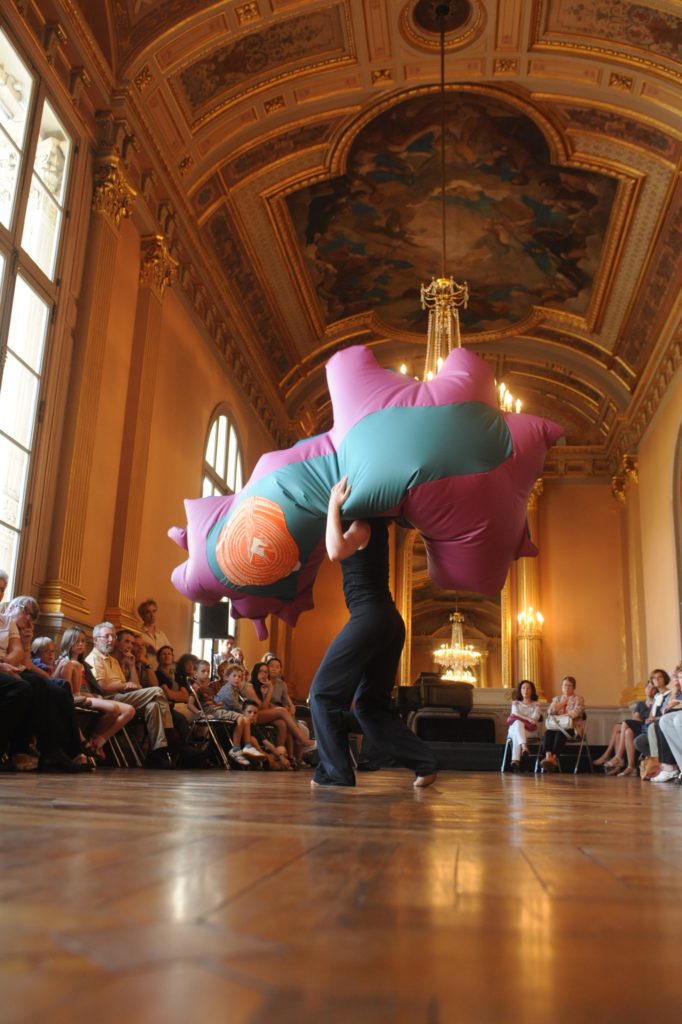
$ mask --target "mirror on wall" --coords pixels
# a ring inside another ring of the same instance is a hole
[[[414,683],[423,672],[431,673],[440,671],[432,656],[434,649],[444,642],[449,645],[451,634],[450,613],[456,609],[464,616],[463,631],[465,644],[473,644],[482,656],[476,670],[477,686],[488,688],[505,687],[503,664],[502,595],[492,598],[475,592],[446,590],[435,585],[428,576],[426,551],[421,538],[416,532],[405,538],[402,547],[403,565],[404,600],[403,614],[405,618],[408,638],[401,677],[403,684]]]

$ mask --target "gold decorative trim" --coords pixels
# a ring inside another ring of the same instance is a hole
[[[634,81],[632,77],[619,74],[613,71],[610,75],[608,85],[611,88],[626,92],[631,92],[633,87]]]
[[[445,46],[446,52],[455,51],[470,45],[475,39],[479,37],[485,28],[487,19],[485,9],[479,0],[470,0],[471,14],[462,27],[445,33]],[[399,31],[408,44],[420,50],[433,53],[438,53],[440,46],[440,33],[431,33],[427,30],[416,26],[413,17],[413,12],[418,0],[409,0],[408,4],[402,10],[399,25]]]
[[[494,60],[494,74],[517,74],[519,70],[519,63],[517,59],[513,58],[498,58]]]
[[[178,170],[181,176],[183,177],[190,171],[194,164],[194,159],[191,155],[187,155],[178,163]]]
[[[261,14],[256,0],[249,0],[249,2],[244,3],[235,7],[234,12],[240,26],[250,23],[261,18]]]
[[[556,40],[543,40],[535,39],[529,47],[530,52],[560,52],[585,57],[589,57],[606,62],[614,62],[639,71],[649,71],[664,78],[678,83],[682,82],[682,73],[659,63],[653,60],[607,47],[573,43]]]
[[[149,65],[145,64],[133,79],[135,85],[139,93],[142,94],[151,83],[153,81],[153,77]]]
[[[112,155],[97,160],[95,167],[95,182],[92,203],[93,212],[106,216],[114,226],[118,227],[122,218],[131,216],[135,199],[138,193],[129,183],[125,175],[121,169],[119,159]]]
[[[267,115],[271,114],[286,107],[285,97],[283,95],[279,95],[264,102],[264,110]]]
[[[152,288],[162,299],[166,288],[173,284],[177,276],[178,262],[170,253],[166,240],[162,234],[157,233],[149,236],[144,236],[141,240],[141,251],[142,255],[139,278],[140,287]]]
[[[67,44],[68,38],[62,25],[58,22],[47,22],[44,27],[43,38],[43,47],[48,64],[54,65],[59,49]]]

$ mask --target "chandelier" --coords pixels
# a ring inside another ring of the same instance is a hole
[[[449,619],[452,625],[450,644],[443,643],[433,653],[433,657],[437,664],[444,668],[440,678],[445,681],[464,682],[476,685],[477,681],[475,670],[481,660],[481,654],[473,645],[464,643],[463,630],[462,624],[464,619],[461,613],[455,611],[450,614]]]
[[[468,300],[468,287],[466,282],[459,284],[446,275],[446,199],[445,148],[446,126],[445,91],[445,18],[450,12],[449,4],[441,2],[435,10],[440,20],[440,79],[441,135],[440,157],[441,169],[441,273],[439,277],[432,277],[429,286],[421,284],[421,305],[423,310],[428,310],[427,349],[423,375],[423,381],[431,380],[440,369],[444,360],[453,347],[461,347],[459,308],[466,308]]]

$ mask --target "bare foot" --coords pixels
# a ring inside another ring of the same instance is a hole
[[[422,776],[417,776],[413,784],[414,788],[425,788],[429,786],[434,783],[437,777],[437,773],[433,773],[428,775]]]

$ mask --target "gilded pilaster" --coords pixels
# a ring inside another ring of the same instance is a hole
[[[105,618],[122,625],[136,626],[138,621],[135,613],[140,537],[152,419],[156,373],[161,336],[162,306],[165,290],[174,281],[177,265],[162,234],[155,234],[142,239],[139,284],[123,435],[123,454],[119,471]]]
[[[50,577],[41,588],[40,601],[44,612],[81,621],[86,620],[90,613],[81,589],[81,569],[98,409],[104,368],[120,221],[131,214],[136,192],[128,183],[119,157],[108,144],[95,162],[92,208],[87,247],[88,256],[83,277],[71,393],[75,399],[67,425],[61,475],[64,481],[52,538],[52,557]]]
[[[625,687],[621,693],[620,700],[621,706],[642,698],[644,684],[648,676],[647,655],[642,639],[645,635],[644,605],[643,562],[641,543],[642,534],[640,521],[639,484],[637,457],[634,453],[623,453],[619,458],[616,471],[612,477],[612,493],[622,509],[624,574],[625,580],[625,620],[626,652],[625,677],[631,681],[632,685]]]
[[[536,622],[519,621],[517,628],[517,646],[519,679],[528,679],[534,682],[539,696],[542,696],[541,633]],[[516,606],[523,614],[532,609],[537,614],[539,603],[539,574],[537,558],[522,558],[517,561],[516,574]],[[543,490],[543,480],[538,478],[531,492],[527,508],[528,525],[532,539],[537,539],[538,529],[538,502]]]

